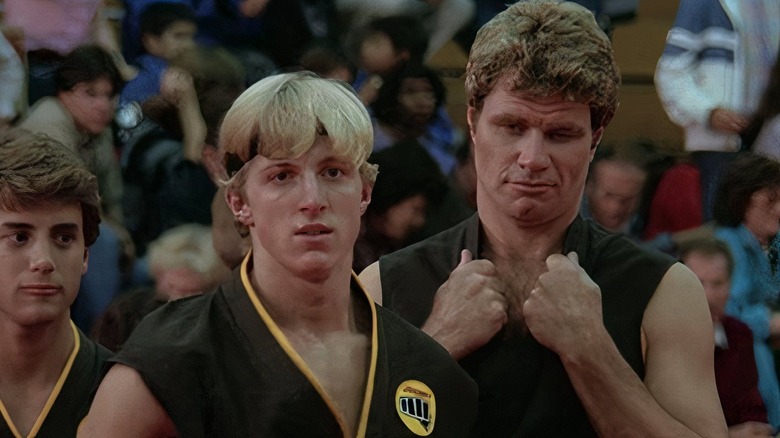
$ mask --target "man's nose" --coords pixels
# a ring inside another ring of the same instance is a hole
[[[520,151],[517,160],[518,166],[532,170],[541,170],[550,166],[550,158],[544,140],[544,134],[540,131],[531,129],[520,140]]]
[[[327,203],[323,185],[323,182],[318,175],[310,174],[306,174],[301,177],[300,189],[300,206],[301,210],[314,213],[319,212],[325,209]]]
[[[38,242],[33,245],[30,258],[30,269],[34,272],[54,272],[55,266],[52,255],[53,251],[50,244],[43,242]]]

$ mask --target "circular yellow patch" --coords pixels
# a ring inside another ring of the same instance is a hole
[[[429,387],[420,381],[414,380],[408,380],[401,383],[397,389],[395,398],[397,413],[406,426],[415,434],[419,436],[428,436],[433,432],[436,415],[436,409],[435,396]]]

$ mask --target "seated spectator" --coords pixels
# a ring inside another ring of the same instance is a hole
[[[380,89],[376,100],[371,107],[375,119],[374,128],[374,152],[378,152],[398,142],[406,140],[417,140],[437,163],[442,173],[449,176],[458,162],[455,156],[455,146],[458,141],[458,132],[448,117],[443,117],[439,109],[443,109],[446,94],[446,90],[438,76],[433,70],[418,64],[409,64],[401,70],[389,76]]]
[[[179,3],[157,2],[146,7],[140,17],[140,28],[141,38],[144,54],[138,57],[134,62],[139,68],[138,74],[126,84],[121,93],[122,102],[134,102],[142,103],[151,97],[160,94],[160,86],[163,74],[171,61],[194,46],[194,38],[197,28],[194,12],[189,5]]]
[[[728,299],[734,263],[729,249],[720,241],[711,238],[687,242],[680,250],[680,259],[699,279],[702,283],[712,318],[715,337],[715,377],[722,408],[729,430],[730,437],[752,436],[757,437],[773,437],[773,427],[767,423],[766,409],[758,388],[758,377],[753,350],[753,337],[751,331],[745,324],[734,318],[725,314],[725,307]]]
[[[149,120],[137,128],[123,150],[123,177],[127,188],[123,202],[127,213],[126,223],[140,256],[145,254],[147,245],[164,231],[180,224],[197,223],[207,225],[211,223],[210,207],[216,188],[203,154],[213,152],[219,125],[224,114],[244,88],[243,81],[244,73],[239,62],[224,50],[215,48],[200,48],[176,59],[163,76],[162,95],[148,100],[142,105]]]
[[[412,140],[399,143],[371,155],[368,161],[378,166],[379,172],[372,193],[372,200],[362,218],[360,234],[356,243],[352,270],[359,272],[383,255],[391,253],[403,247],[411,235],[425,224],[427,212],[437,208],[446,189],[446,182],[436,163],[418,143]]]
[[[218,285],[227,280],[230,270],[223,264],[215,250],[212,240],[210,227],[199,224],[185,224],[169,229],[151,243],[149,247],[149,268],[154,280],[156,294],[166,301],[173,300],[209,292]]]
[[[352,27],[358,28],[372,21],[394,16],[411,16],[421,21],[424,26],[426,45],[423,61],[429,60],[435,54],[462,29],[469,24],[475,13],[475,0],[395,0],[373,1],[347,0],[336,0],[336,7],[340,14],[348,16]]]
[[[20,122],[17,126],[29,131],[48,135],[66,147],[78,153],[98,179],[103,214],[109,219],[122,224],[122,210],[121,206],[122,186],[120,167],[114,149],[111,126],[117,97],[122,87],[121,77],[109,54],[98,46],[83,46],[76,49],[65,57],[56,73],[57,96],[42,98]]]
[[[365,105],[370,106],[376,99],[384,78],[402,69],[408,64],[423,64],[423,56],[427,46],[426,35],[421,22],[413,17],[403,16],[390,16],[373,20],[351,37],[355,40],[349,44],[352,48],[358,68],[353,85]]]
[[[56,95],[59,90],[56,84],[56,73],[64,58],[71,52],[84,45],[97,45],[104,49],[115,63],[124,80],[134,77],[136,69],[127,65],[119,50],[119,41],[114,33],[105,10],[104,0],[3,0],[3,18],[5,26],[21,33],[20,47],[26,56],[28,71],[28,101],[30,106],[43,97]]]
[[[229,270],[218,257],[211,240],[211,227],[196,224],[186,224],[168,230],[149,245],[149,268],[154,280],[154,286],[138,288],[124,293],[115,299],[97,321],[91,333],[93,339],[112,351],[119,351],[136,326],[144,316],[166,302],[185,297],[209,292],[229,277]]]
[[[776,430],[780,424],[780,389],[770,342],[780,335],[780,315],[771,311],[771,307],[777,303],[780,290],[780,268],[777,253],[780,242],[778,235],[780,228],[780,163],[770,158],[752,154],[742,154],[729,165],[718,190],[713,214],[717,226],[715,236],[724,241],[734,257],[734,271],[732,279],[730,296],[726,306],[726,313],[742,321],[750,327],[754,338],[754,350],[759,379],[759,388],[766,406],[769,422]]]
[[[608,231],[634,236],[641,225],[637,214],[647,178],[647,156],[651,153],[640,143],[627,143],[621,147],[605,145],[598,148],[590,166],[580,212],[583,217],[592,219]]]
[[[12,129],[0,137],[0,227],[3,237],[0,246],[3,288],[0,297],[0,437],[75,437],[77,429],[87,412],[95,389],[101,380],[103,366],[111,353],[88,339],[71,321],[69,308],[79,291],[79,280],[87,270],[91,247],[99,233],[100,211],[97,181],[76,154],[49,138]]]

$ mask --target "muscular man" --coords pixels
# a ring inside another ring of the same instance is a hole
[[[516,3],[481,28],[471,52],[466,75],[469,130],[475,145],[478,215],[431,239],[380,259],[361,274],[361,280],[378,301],[436,338],[477,381],[480,392],[479,414],[472,436],[572,437],[595,436],[726,436],[726,429],[714,381],[712,327],[701,285],[689,270],[665,256],[642,251],[621,236],[607,234],[577,215],[589,163],[617,105],[619,78],[610,43],[588,11],[573,3],[535,1]]]
[[[99,383],[102,368],[110,352],[89,340],[70,320],[70,307],[78,293],[81,276],[87,271],[89,248],[97,238],[100,219],[97,181],[77,155],[49,138],[12,129],[0,138],[0,279],[0,403],[0,437],[75,437],[78,426],[87,413],[93,392]]]
[[[437,342],[372,302],[351,273],[352,249],[359,231],[361,215],[368,205],[376,169],[366,162],[372,143],[371,123],[364,107],[353,93],[338,82],[322,79],[305,72],[266,77],[240,96],[226,116],[221,129],[220,147],[229,174],[225,196],[239,227],[250,236],[253,247],[230,281],[208,295],[171,302],[145,319],[124,346],[97,393],[85,431],[87,437],[226,436],[430,436],[455,437],[467,434],[476,414],[476,387]]]

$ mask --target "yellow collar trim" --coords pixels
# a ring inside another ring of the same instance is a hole
[[[32,428],[26,438],[34,438],[38,433],[58,396],[69,374],[80,348],[80,339],[78,330],[71,319],[70,323],[74,338],[74,347],[47,401]],[[0,412],[8,425],[15,438],[25,438],[18,431],[1,399],[0,401]]]
[[[242,263],[240,272],[242,281],[247,294],[257,312],[278,343],[298,368],[310,382],[329,408],[340,426],[346,437],[347,425],[341,414],[336,408],[334,403],[327,395],[322,385],[314,375],[309,367],[295,350],[287,338],[268,313],[260,301],[250,282],[248,274],[248,264],[252,256],[251,249]],[[367,377],[365,393],[356,437],[365,437],[370,408],[374,387],[378,349],[377,319],[375,304],[361,285],[353,271],[352,275],[353,281],[356,281],[369,304],[372,319],[371,350],[371,356],[369,370]]]

